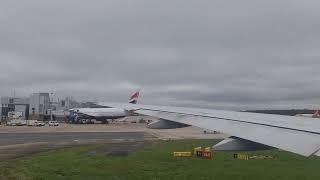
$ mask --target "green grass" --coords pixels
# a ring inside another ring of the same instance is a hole
[[[206,160],[194,157],[188,158],[176,158],[172,157],[172,151],[189,151],[192,147],[203,146],[212,146],[213,140],[180,140],[178,141],[163,141],[155,143],[144,150],[126,157],[115,157],[101,156],[89,157],[85,153],[97,147],[92,146],[63,149],[37,154],[30,157],[22,158],[14,160],[0,162],[0,179],[34,179],[39,180],[44,179],[73,180],[98,180],[111,179],[118,180],[122,179],[135,180],[149,179],[156,180],[166,179],[173,180],[188,179],[193,180],[218,179],[216,180],[231,179],[264,179],[268,180],[273,179],[301,180],[308,179],[320,179],[320,158],[315,157],[307,158],[296,155],[286,152],[280,152],[276,150],[271,151],[251,152],[251,154],[270,154],[278,157],[278,160],[252,160],[246,161],[233,159],[233,153],[229,152],[216,152],[213,160]]]

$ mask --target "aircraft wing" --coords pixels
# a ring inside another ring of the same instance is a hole
[[[305,156],[315,155],[320,156],[320,122],[314,119],[299,117],[253,113],[215,110],[207,109],[160,106],[156,106],[133,104],[101,103],[99,104],[112,107],[122,108],[129,111],[133,111],[140,114],[157,117],[163,122],[157,125],[173,125],[177,124],[190,125],[210,130],[222,132],[240,140],[240,144],[256,143],[281,149]],[[230,138],[218,144],[219,145],[230,142]]]

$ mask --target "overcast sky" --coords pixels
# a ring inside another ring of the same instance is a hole
[[[263,1],[249,0],[199,0],[89,0],[0,0],[0,96],[12,95],[14,90],[17,96],[26,96],[33,92],[53,92],[60,96],[73,96],[79,100],[102,101],[126,101],[130,93],[141,87],[142,93],[141,102],[148,104],[166,104],[184,106],[209,107],[223,109],[259,109],[307,107],[315,108],[320,106],[320,1],[303,0],[267,0]]]

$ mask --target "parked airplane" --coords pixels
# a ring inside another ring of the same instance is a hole
[[[86,108],[72,109],[75,114],[74,121],[80,123],[94,123],[98,121],[102,122],[103,123],[108,123],[110,119],[111,120],[117,119],[120,118],[125,117],[131,114],[131,113],[125,110],[125,109],[109,107],[107,105],[107,108]],[[135,104],[138,100],[140,92],[138,91],[131,96],[130,95],[129,103]]]
[[[316,112],[312,114],[298,114],[294,116],[301,117],[316,118],[320,118],[320,110],[316,110],[318,111],[314,111]]]
[[[179,128],[189,126],[194,126],[209,130],[221,132],[230,135],[230,137],[213,146],[213,149],[218,150],[229,150],[233,151],[269,149],[273,147],[299,154],[305,156],[315,155],[320,156],[320,121],[315,121],[310,118],[289,116],[241,112],[214,110],[209,109],[163,106],[159,106],[132,104],[106,103],[97,103],[100,105],[119,108],[134,112],[142,115],[146,115],[160,118],[161,119],[148,125],[149,128],[162,129]]]

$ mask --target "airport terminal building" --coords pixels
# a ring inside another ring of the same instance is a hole
[[[24,119],[28,119],[29,117],[29,98],[19,97],[1,97],[1,120],[7,120],[9,115],[9,112],[19,112]]]
[[[51,96],[50,98],[50,93],[34,93],[27,97],[1,97],[1,121],[6,121],[10,119],[10,115],[14,114],[19,116],[22,119],[27,119],[25,120],[31,119],[44,120],[50,118],[51,113],[55,116],[61,116],[66,117],[66,110],[73,108],[78,104],[73,98],[69,97],[62,100],[61,101],[58,97],[55,101]]]
[[[44,115],[48,115],[49,113],[48,111],[50,107],[50,98],[49,93],[33,93],[30,97],[30,106],[29,113],[32,115],[40,115],[40,116]]]

